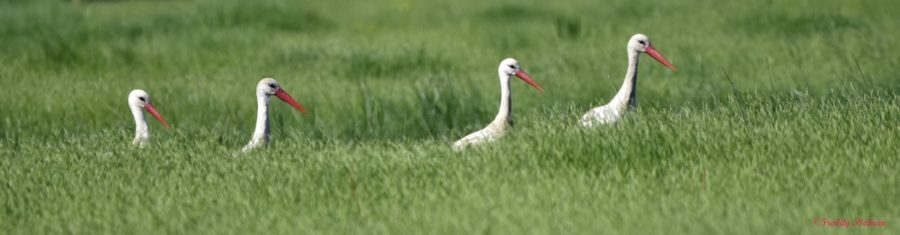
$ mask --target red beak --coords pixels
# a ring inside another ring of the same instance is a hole
[[[665,66],[669,68],[673,71],[677,71],[677,69],[670,63],[658,52],[651,46],[647,46],[646,53],[658,61]]]
[[[530,75],[525,72],[521,70],[517,70],[519,71],[516,71],[515,76],[519,77],[522,80],[540,91],[543,92],[543,90],[530,76]]]
[[[149,103],[146,103],[144,107],[149,113],[153,116],[167,128],[171,128],[170,126],[162,116],[158,113],[153,105]]]
[[[279,88],[279,89],[275,91],[275,96],[276,96],[283,101],[289,104],[302,113],[306,114],[306,110],[296,101],[285,91],[283,89]]]

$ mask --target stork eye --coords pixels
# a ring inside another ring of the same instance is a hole
[[[269,87],[275,89],[276,87],[276,85],[272,84],[268,84]]]
[[[146,99],[143,97],[139,97],[139,101],[140,100],[144,102],[146,102]]]
[[[641,40],[638,41],[638,42],[643,45],[645,45],[645,42]]]
[[[509,65],[510,68],[514,69],[517,68],[513,65]]]

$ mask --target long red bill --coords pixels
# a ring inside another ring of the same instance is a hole
[[[152,104],[148,103],[146,103],[144,107],[145,107],[145,109],[161,123],[167,128],[171,128],[170,126],[164,118],[160,115]]]
[[[278,88],[280,89],[276,90],[275,95],[276,96],[283,101],[289,104],[302,113],[306,113],[306,110],[286,92],[282,89]]]
[[[523,71],[519,70],[518,72],[517,70],[515,75],[525,82],[542,92],[543,92],[543,89],[531,78],[529,74],[528,74]]]
[[[647,46],[646,53],[658,61],[665,66],[669,68],[673,71],[677,71],[677,70],[674,65],[673,65],[669,62],[658,52],[651,46]]]

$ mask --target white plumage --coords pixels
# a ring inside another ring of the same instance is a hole
[[[156,110],[152,104],[148,93],[143,90],[136,89],[129,92],[128,101],[129,107],[133,115],[136,127],[135,128],[135,137],[132,144],[138,147],[145,147],[149,140],[149,128],[144,116],[143,110],[146,110],[168,129],[170,126]]]
[[[269,133],[270,133],[268,121],[268,104],[269,98],[274,95],[283,101],[289,104],[302,113],[306,112],[304,108],[298,103],[279,85],[277,81],[271,78],[263,78],[258,84],[256,89],[257,105],[258,103],[257,117],[254,132],[248,144],[242,148],[242,152],[248,152],[254,149],[264,146],[269,139]]]
[[[515,59],[509,58],[502,60],[498,69],[498,74],[500,82],[501,93],[499,110],[494,120],[485,128],[470,134],[457,141],[453,145],[453,149],[460,150],[469,146],[476,145],[493,141],[504,136],[509,126],[509,122],[511,110],[511,93],[509,85],[510,77],[515,76],[532,86],[541,91],[543,90],[521,67]]]
[[[636,107],[636,93],[635,89],[637,80],[637,76],[638,62],[640,53],[646,53],[670,69],[676,72],[676,68],[651,46],[649,39],[644,34],[637,34],[631,37],[627,45],[628,55],[628,65],[625,78],[622,86],[612,100],[605,105],[594,108],[584,114],[580,120],[581,125],[589,128],[605,124],[610,124],[617,121],[631,108]]]

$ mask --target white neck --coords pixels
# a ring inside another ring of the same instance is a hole
[[[135,124],[135,137],[132,143],[137,146],[142,147],[145,145],[149,138],[149,131],[147,123],[145,119],[144,114],[142,108],[136,106],[132,104],[130,108],[134,118]]]
[[[264,144],[268,140],[269,136],[268,111],[267,113],[269,96],[263,93],[259,92],[257,95],[257,116],[256,120],[255,129],[251,140],[247,147],[254,148],[258,145]]]
[[[509,75],[502,71],[499,72],[501,93],[500,100],[500,104],[498,112],[494,120],[491,124],[494,125],[503,124],[507,123],[511,114],[511,104],[510,79],[510,75]]]
[[[612,101],[610,101],[609,105],[616,108],[617,110],[624,111],[625,108],[633,108],[637,105],[635,87],[636,87],[638,63],[640,53],[632,49],[629,49],[628,54],[628,65],[625,78],[622,86]]]

